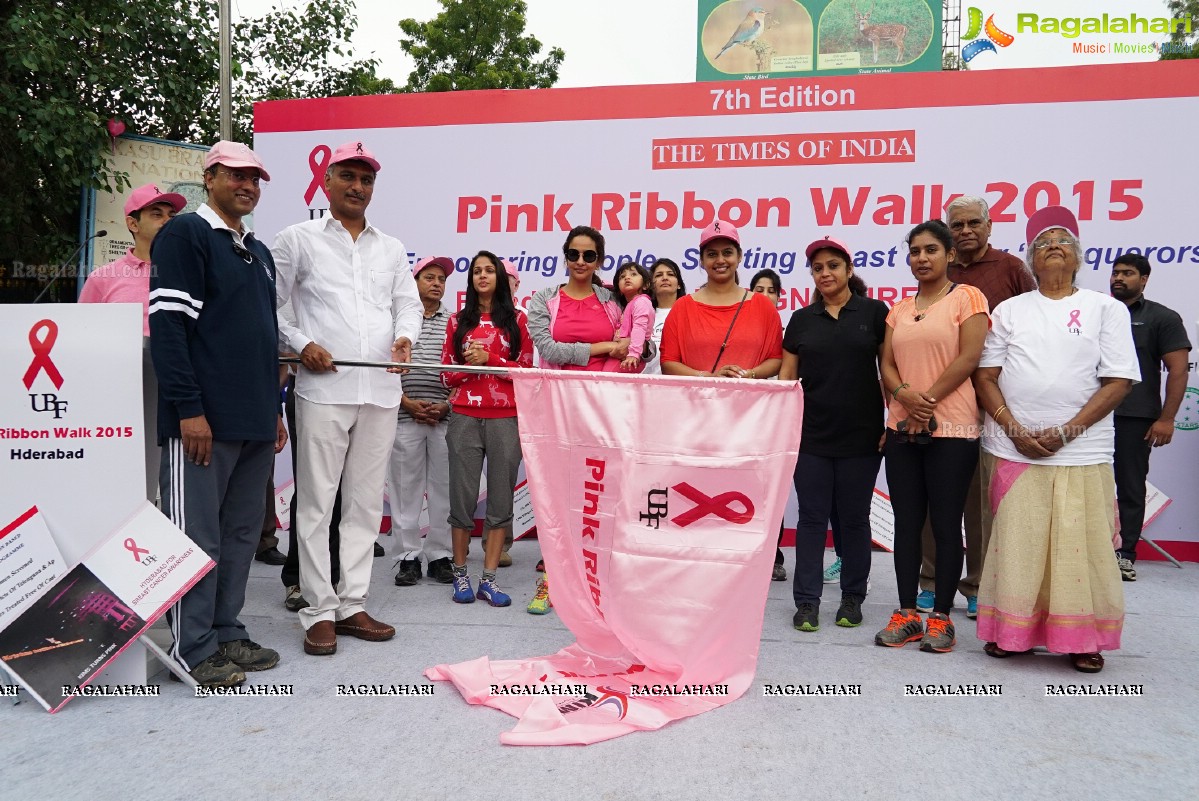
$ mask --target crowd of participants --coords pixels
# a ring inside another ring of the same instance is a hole
[[[839,237],[823,235],[804,249],[814,289],[811,301],[781,325],[782,279],[769,269],[741,282],[742,236],[728,221],[714,220],[698,238],[704,284],[689,294],[677,262],[617,264],[608,287],[600,278],[606,240],[595,228],[577,227],[564,240],[565,283],[536,291],[523,311],[516,303],[517,267],[484,249],[470,259],[463,305],[454,313],[442,302],[455,264],[447,257],[425,257],[410,268],[405,246],[366,220],[381,164],[361,142],[335,149],[324,178],[329,214],[282,230],[269,249],[245,224],[270,174],[246,145],[220,141],[205,158],[206,203],[185,215],[183,198],[148,184],[131,192],[124,209],[135,247],[88,278],[80,302],[141,302],[145,310],[145,378],[149,497],[218,564],[169,611],[173,657],[203,686],[232,686],[278,663],[279,653],[254,642],[239,619],[252,559],[281,566],[285,606],[300,615],[306,654],[333,655],[339,635],[383,642],[396,632],[365,610],[386,489],[390,498],[395,585],[414,586],[424,577],[451,586],[453,602],[510,606],[497,569],[511,565],[514,492],[521,458],[515,394],[507,371],[536,365],[546,369],[627,372],[740,380],[802,380],[805,408],[794,481],[798,506],[793,584],[796,630],[818,632],[823,584],[840,584],[837,626],[861,626],[872,561],[870,510],[881,464],[893,507],[897,608],[873,640],[877,645],[946,653],[957,643],[953,611],[960,592],[987,655],[1002,658],[1043,647],[1087,673],[1103,669],[1102,652],[1119,649],[1124,616],[1122,580],[1133,581],[1151,447],[1169,444],[1186,381],[1190,344],[1177,314],[1143,296],[1152,266],[1138,253],[1116,259],[1107,295],[1076,286],[1082,251],[1077,219],[1063,206],[1040,209],[1027,220],[1025,261],[991,246],[988,206],[980,197],[961,197],[907,234],[908,260],[918,289],[888,309],[855,273],[853,250]],[[276,548],[272,464],[290,432],[295,483],[286,556]],[[476,584],[467,568],[481,481],[486,481],[482,568]],[[543,561],[537,563],[537,586],[526,611],[545,615],[553,605]],[[338,367],[342,360],[437,365],[459,369]],[[831,524],[837,561],[825,569],[823,553]],[[779,548],[771,578],[788,578]],[[279,367],[279,355],[298,357],[299,365]]]

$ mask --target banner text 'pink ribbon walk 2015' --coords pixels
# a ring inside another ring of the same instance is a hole
[[[776,539],[798,453],[803,401],[796,383],[514,370],[521,443],[555,610],[578,641],[554,655],[496,662],[486,658],[427,669],[429,679],[452,681],[469,703],[489,705],[520,719],[514,730],[501,735],[501,743],[516,745],[588,744],[647,729],[717,708],[741,696],[751,684],[755,670]]]

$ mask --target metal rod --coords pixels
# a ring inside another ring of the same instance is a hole
[[[377,361],[339,359],[334,359],[332,363],[337,366],[367,367],[378,368],[398,368],[410,370],[420,370],[442,372],[460,372],[478,374],[501,375],[507,376],[510,371],[506,368],[487,367],[464,365],[448,365],[437,363],[401,363]],[[302,360],[298,357],[279,357],[280,364],[302,364]]]
[[[188,672],[184,671],[182,667],[176,660],[172,658],[159,646],[153,641],[148,632],[138,638],[141,645],[167,669],[186,685],[194,689],[199,685]]]
[[[231,81],[231,61],[230,0],[219,0],[219,85],[220,107],[220,140],[232,140]]]
[[[1183,570],[1183,565],[1154,541],[1146,536],[1142,533],[1140,539],[1147,543],[1161,554],[1178,568]]]

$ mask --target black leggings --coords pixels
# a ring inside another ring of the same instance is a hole
[[[910,443],[907,436],[889,430],[885,450],[885,466],[895,521],[894,544],[894,560],[900,608],[915,608],[922,555],[921,533],[926,517],[930,521],[936,546],[934,611],[948,614],[951,609],[963,568],[962,525],[966,495],[975,471],[979,453],[978,440],[936,436],[927,444]]]

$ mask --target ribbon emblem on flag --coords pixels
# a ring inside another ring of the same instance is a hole
[[[54,383],[56,389],[61,389],[63,382],[63,377],[51,359],[49,355],[56,341],[58,333],[58,328],[54,320],[44,319],[34,324],[28,335],[34,358],[23,377],[23,382],[26,389],[30,389],[39,372],[44,371],[49,379]],[[40,331],[45,331],[44,335],[39,335]]]
[[[711,497],[687,483],[683,482],[670,487],[675,491],[695,504],[691,510],[672,518],[672,522],[681,527],[685,527],[709,515],[714,514],[731,523],[739,525],[749,522],[753,517],[755,509],[749,498],[742,493],[730,491]],[[740,503],[742,511],[738,512],[732,508],[732,503]]]

